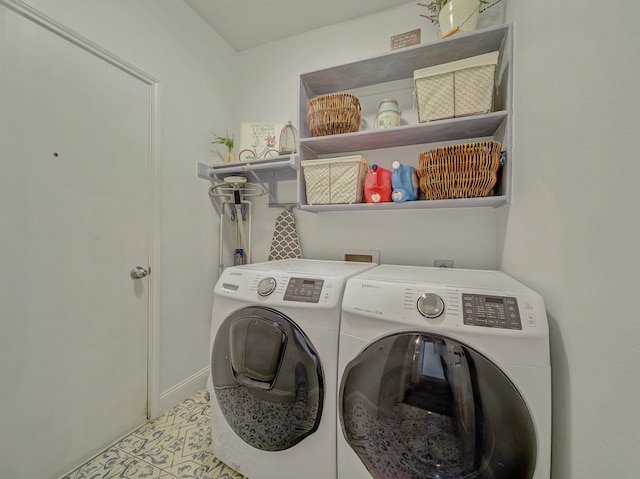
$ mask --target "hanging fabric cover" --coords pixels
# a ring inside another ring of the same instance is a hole
[[[285,210],[280,213],[277,217],[272,241],[268,258],[269,261],[275,260],[297,258],[301,258],[301,251],[293,213]]]

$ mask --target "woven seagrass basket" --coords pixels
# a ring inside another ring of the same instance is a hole
[[[359,130],[361,117],[361,107],[358,98],[351,94],[329,94],[327,95],[319,96],[308,101],[308,111],[309,129],[312,136],[321,136],[355,132]]]
[[[492,141],[462,144],[432,149],[419,154],[419,163],[418,174],[420,186],[427,200],[480,197],[487,197],[497,182],[497,173],[500,166],[501,142]]]

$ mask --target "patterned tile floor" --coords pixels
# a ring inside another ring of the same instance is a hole
[[[241,474],[231,469],[217,459],[213,454],[211,444],[209,404],[209,392],[202,390],[157,419],[144,425],[84,465],[67,475],[62,479],[177,479],[246,479]]]

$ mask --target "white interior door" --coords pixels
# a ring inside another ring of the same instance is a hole
[[[0,348],[1,425],[0,475],[17,479],[54,477],[144,421],[147,413],[147,349],[149,306],[149,278],[132,280],[129,273],[134,265],[149,266],[150,172],[150,100],[149,85],[0,5],[0,311],[1,315]]]

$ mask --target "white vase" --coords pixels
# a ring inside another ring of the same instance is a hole
[[[235,160],[235,158],[233,150],[226,150],[224,153],[224,162],[227,163],[234,162]]]
[[[439,14],[439,36],[442,38],[449,36],[460,31],[464,32],[473,31],[476,29],[480,5],[479,0],[452,0],[445,4]]]

